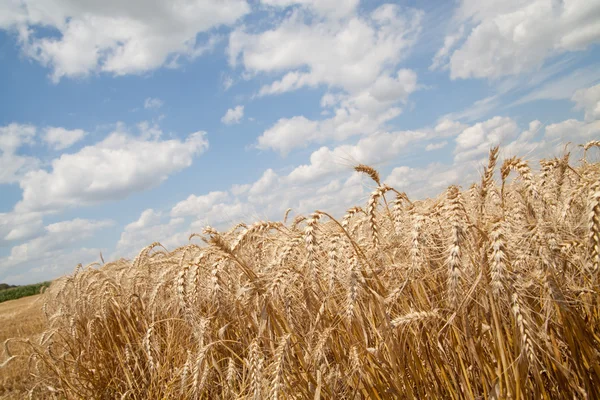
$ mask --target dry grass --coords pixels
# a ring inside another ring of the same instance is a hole
[[[120,260],[97,268],[86,268],[54,283],[46,295],[48,331],[30,346],[36,355],[32,363],[37,385],[31,395],[75,399],[223,398],[282,399],[304,398],[525,399],[600,398],[600,318],[598,269],[600,164],[588,161],[594,145],[588,145],[586,157],[577,165],[570,165],[568,154],[557,160],[543,160],[540,175],[523,159],[498,160],[498,149],[492,149],[481,182],[464,191],[453,185],[436,198],[417,202],[381,182],[375,170],[363,165],[356,169],[371,176],[377,185],[364,208],[354,207],[339,222],[322,210],[284,222],[261,221],[251,225],[239,224],[227,233],[209,227],[191,238],[194,242],[169,252],[156,242],[142,250],[134,261]]]
[[[42,313],[42,299],[41,295],[37,295],[9,301],[0,304],[0,342],[4,343],[8,338],[30,339],[35,340],[46,328],[46,323]],[[27,362],[27,357],[20,357],[10,361],[10,368],[0,368],[0,399],[21,399],[27,396],[28,389],[33,386],[34,380],[29,374]],[[14,353],[26,356],[31,353],[31,347],[24,345],[12,344],[10,346]]]

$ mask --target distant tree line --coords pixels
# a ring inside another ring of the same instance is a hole
[[[49,282],[44,282],[30,285],[20,286],[9,285],[4,283],[0,283],[0,303],[6,301],[13,300],[28,296],[35,295],[41,293],[42,289],[48,287],[51,282],[47,281]]]
[[[14,288],[18,286],[14,285],[11,285],[4,283],[0,283],[0,291],[3,290],[11,288]]]

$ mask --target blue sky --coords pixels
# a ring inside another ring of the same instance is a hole
[[[339,216],[347,207],[365,202],[374,185],[351,168],[363,162],[377,167],[386,182],[416,199],[438,194],[451,184],[467,185],[475,179],[491,145],[502,144],[502,156],[521,155],[533,160],[558,155],[564,142],[582,143],[600,136],[600,0],[393,2],[346,0],[184,0],[147,2],[142,0],[0,0],[0,281],[20,284],[50,279],[72,271],[76,265],[123,257],[132,258],[146,245],[158,240],[170,249],[186,243],[188,235],[210,225],[222,229],[241,221],[280,220],[289,206],[296,215],[324,209]]]

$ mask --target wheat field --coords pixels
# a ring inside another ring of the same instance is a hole
[[[28,366],[28,359],[32,349],[26,342],[16,343],[10,338],[18,338],[34,340],[38,339],[45,329],[46,322],[42,312],[43,296],[35,295],[0,303],[0,343],[10,340],[7,344],[13,353],[22,355],[22,357],[15,358],[4,368],[0,368],[0,400],[18,400],[27,398],[28,392],[34,381],[34,377],[29,375]],[[0,366],[4,360],[0,358]]]
[[[352,207],[339,221],[322,209],[306,216],[242,224],[221,233],[210,227],[190,237],[190,243],[170,252],[156,242],[143,249],[133,261],[123,260],[77,269],[74,274],[55,281],[45,295],[44,311],[48,328],[38,340],[31,340],[30,372],[36,381],[29,394],[34,398],[101,399],[499,399],[600,399],[600,307],[599,303],[600,225],[600,163],[590,161],[600,142],[591,142],[583,146],[584,159],[572,161],[569,155],[541,161],[537,169],[521,158],[499,159],[499,148],[491,149],[480,180],[464,190],[453,185],[435,198],[417,201],[381,182],[377,170],[362,164],[354,169],[371,177],[375,188],[364,207]],[[6,343],[5,369],[20,356]]]

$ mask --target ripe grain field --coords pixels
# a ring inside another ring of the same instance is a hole
[[[499,159],[499,148],[492,149],[480,180],[464,190],[453,185],[434,198],[417,201],[380,181],[377,171],[363,164],[355,168],[370,177],[375,188],[364,206],[351,207],[339,221],[322,209],[305,216],[288,213],[281,220],[239,224],[222,233],[211,227],[190,237],[190,243],[169,252],[157,242],[145,247],[133,261],[120,260],[95,268],[80,268],[72,275],[55,281],[44,296],[48,331],[31,343],[37,387],[31,392],[34,397],[81,399],[219,399],[358,399],[362,398],[467,399],[589,399],[600,398],[600,308],[599,304],[600,224],[600,163],[594,162],[600,141],[586,144],[583,159],[571,161],[570,154],[540,161],[539,173],[523,158]]]
[[[9,338],[36,340],[46,327],[46,323],[41,310],[43,302],[41,294],[8,301],[0,303],[0,340],[3,344]],[[28,391],[35,382],[29,374],[26,357],[11,360],[9,368],[0,368],[0,399],[22,399],[27,397]],[[32,350],[29,346],[15,343],[11,346],[15,352],[27,356]]]

